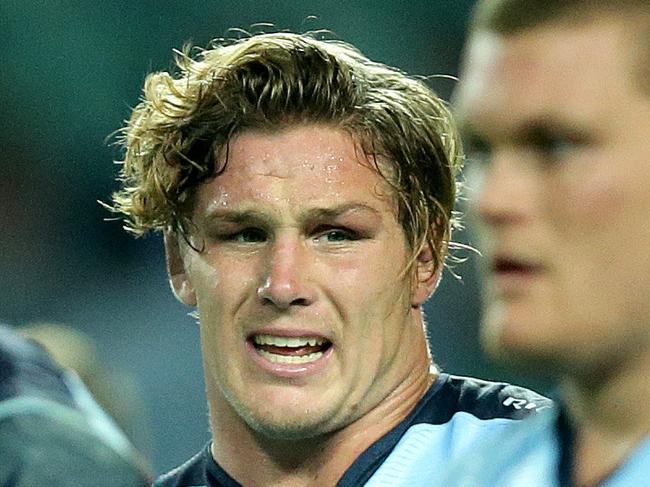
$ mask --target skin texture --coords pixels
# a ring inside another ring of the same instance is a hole
[[[223,174],[199,187],[192,217],[197,229],[189,239],[204,251],[198,253],[171,233],[165,236],[172,287],[180,300],[199,309],[204,364],[214,441],[212,455],[235,478],[246,485],[317,485],[334,484],[357,455],[409,413],[433,380],[423,327],[421,305],[435,289],[439,275],[431,272],[431,251],[423,251],[413,272],[400,280],[400,274],[407,262],[408,250],[403,231],[396,218],[394,201],[387,185],[366,161],[350,134],[324,125],[302,125],[271,133],[248,130],[231,140],[227,168]],[[251,347],[250,336],[259,333],[283,336],[322,336],[332,343],[331,349],[311,370],[276,370]]]
[[[631,17],[596,14],[578,23],[550,23],[506,38],[488,33],[475,33],[470,42],[463,75],[464,81],[456,95],[456,107],[466,134],[470,157],[486,162],[481,166],[476,205],[483,224],[484,247],[488,266],[488,286],[483,334],[486,347],[496,357],[554,373],[560,377],[579,430],[576,476],[579,483],[594,482],[616,467],[650,428],[647,406],[650,395],[647,378],[650,373],[650,230],[648,219],[650,208],[650,99],[636,79],[639,31]]]

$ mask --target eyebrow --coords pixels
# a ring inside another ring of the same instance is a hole
[[[577,121],[572,121],[550,116],[533,119],[521,126],[517,133],[518,139],[533,139],[541,135],[565,135],[577,137],[585,137],[585,130],[584,123]]]
[[[368,213],[375,216],[380,216],[380,212],[371,206],[361,203],[353,203],[355,202],[329,207],[319,207],[309,209],[302,213],[298,218],[300,222],[332,220],[350,213]],[[227,223],[265,224],[272,223],[274,219],[272,214],[255,209],[230,209],[218,208],[212,211],[207,212],[206,219],[212,221],[219,221]]]
[[[205,219],[209,221],[215,221],[227,223],[248,223],[246,224],[255,223],[261,224],[269,221],[269,217],[264,213],[254,210],[224,209],[220,208],[212,211],[208,210]]]
[[[379,216],[380,212],[376,209],[370,206],[360,203],[349,203],[340,205],[329,208],[315,208],[307,210],[301,217],[300,220],[324,220],[333,219],[351,213],[370,213]]]
[[[578,140],[588,138],[587,131],[578,121],[565,120],[549,114],[532,117],[516,124],[498,136],[497,140],[504,140],[513,141],[520,144],[535,142],[546,137],[559,136],[566,136]],[[464,121],[459,127],[464,144],[469,149],[487,150],[493,143],[494,135],[476,128],[477,124]]]

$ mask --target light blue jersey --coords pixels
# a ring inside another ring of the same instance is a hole
[[[556,409],[548,409],[524,421],[512,423],[502,430],[498,436],[493,436],[477,445],[461,459],[454,462],[445,475],[428,487],[567,487],[572,485],[571,478],[572,438],[570,428],[564,416]],[[631,456],[615,471],[600,483],[597,487],[637,487],[650,486],[650,436],[637,447]]]

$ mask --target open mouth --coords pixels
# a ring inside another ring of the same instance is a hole
[[[290,337],[262,334],[252,335],[250,339],[255,349],[264,357],[271,362],[282,364],[304,364],[316,361],[321,358],[324,354],[332,345],[330,341],[322,337],[310,336],[312,337]]]

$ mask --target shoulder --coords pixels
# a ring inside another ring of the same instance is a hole
[[[492,437],[511,424],[552,407],[552,402],[543,396],[528,389],[506,383],[487,381],[470,377],[464,377],[441,374],[437,381],[424,397],[410,418],[407,418],[407,428],[405,436],[412,436],[416,434],[431,445],[438,444],[441,451],[458,452],[484,437]]]
[[[389,485],[394,486],[431,485],[446,472],[451,461],[474,449],[479,443],[501,437],[503,430],[539,410],[549,409],[551,401],[530,390],[504,383],[489,382],[478,379],[441,374],[410,415],[395,428],[366,451],[347,472],[340,486],[359,485],[372,478],[368,485]]]
[[[423,399],[414,415],[409,422],[406,436],[412,436],[416,434],[431,445],[437,445],[440,452],[446,451],[455,454],[487,438],[493,438],[499,436],[502,430],[525,418],[551,408],[553,403],[543,396],[528,389],[506,383],[487,381],[470,377],[465,377],[442,374],[436,384]]]
[[[206,471],[208,459],[208,445],[205,448],[183,464],[167,473],[158,477],[154,484],[154,487],[208,487],[206,475]]]
[[[560,457],[562,446],[557,435],[557,411],[548,408],[524,421],[512,421],[501,429],[475,443],[472,448],[456,458],[450,465],[445,475],[439,478],[440,483],[433,483],[432,485],[464,487],[491,487],[495,485],[506,485],[514,487],[533,485],[540,487],[558,487]]]
[[[505,419],[522,419],[534,413],[551,407],[552,403],[549,399],[529,389],[507,383],[487,381],[475,378],[441,374],[437,382],[423,399],[416,416],[415,421],[436,424],[442,424],[453,420],[455,416],[459,414],[473,417],[478,420]]]
[[[552,406],[551,400],[527,388],[503,382],[492,382],[471,377],[450,376],[447,382],[448,394],[457,399],[457,409],[471,414],[481,419],[500,418],[521,419],[535,412],[543,410]]]

